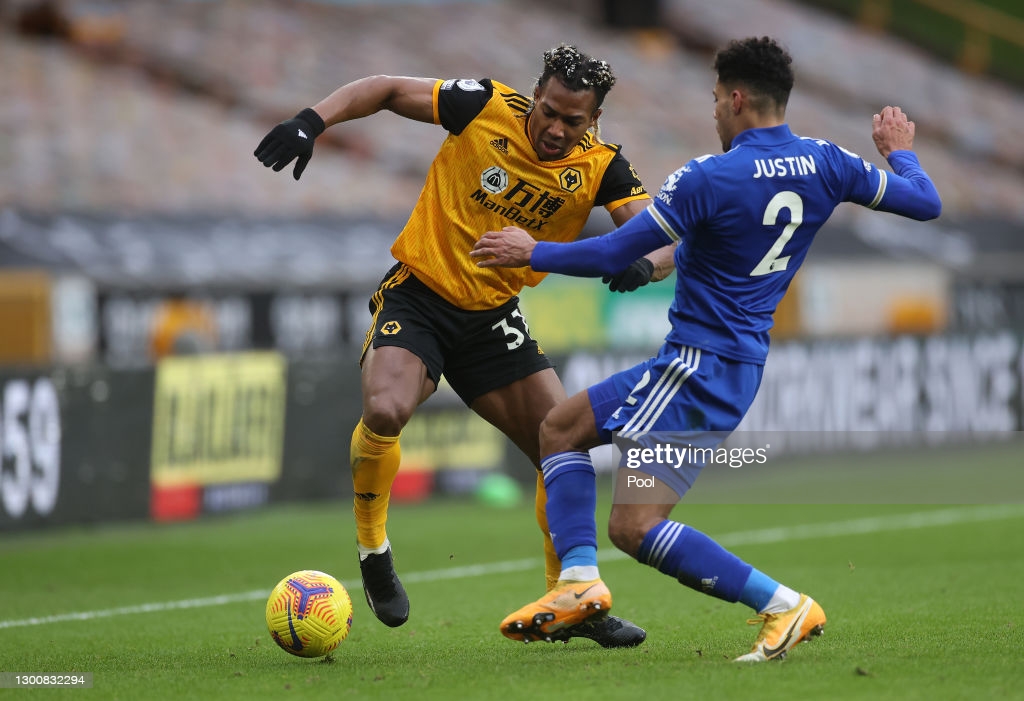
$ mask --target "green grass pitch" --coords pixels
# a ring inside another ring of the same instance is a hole
[[[648,641],[634,650],[605,650],[590,641],[523,645],[502,638],[496,627],[505,614],[542,593],[540,541],[530,504],[500,510],[462,500],[393,507],[389,531],[413,607],[409,623],[392,630],[374,620],[359,589],[350,504],[293,505],[185,524],[147,524],[4,536],[0,542],[0,672],[43,673],[92,672],[93,688],[42,692],[49,697],[116,699],[380,698],[385,699],[939,699],[1024,698],[1024,544],[1024,507],[1020,493],[1003,495],[1002,504],[821,504],[725,503],[729,493],[716,486],[715,503],[682,503],[673,516],[703,530],[764,571],[820,600],[829,618],[824,636],[794,649],[785,661],[741,666],[730,660],[748,650],[758,628],[746,625],[748,609],[704,596],[614,552],[601,533],[602,574],[615,595],[614,611],[648,628]],[[265,629],[263,610],[269,589],[284,575],[306,567],[327,571],[349,585],[355,607],[352,634],[327,661],[294,658],[276,647]],[[1020,471],[1019,446],[992,452]],[[963,461],[964,469],[985,464],[984,450]],[[603,492],[598,518],[603,532],[609,497]],[[25,690],[0,689],[0,697],[25,697]],[[886,465],[873,458],[873,470],[883,473]],[[895,453],[892,466],[907,461]]]

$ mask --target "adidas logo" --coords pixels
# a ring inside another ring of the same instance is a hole
[[[497,149],[499,151],[505,154],[508,154],[508,138],[502,137],[490,141],[490,145]]]
[[[714,590],[718,580],[718,575],[710,578],[701,578],[701,587],[704,593],[708,593]]]

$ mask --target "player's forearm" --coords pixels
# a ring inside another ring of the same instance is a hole
[[[897,214],[922,221],[937,218],[941,212],[941,199],[931,179],[921,167],[914,151],[904,150],[891,151],[887,159],[896,176],[889,177],[886,186],[886,191],[877,209]]]
[[[538,242],[534,248],[530,260],[530,266],[537,271],[584,277],[598,277],[618,274],[636,259],[664,246],[669,242],[666,234],[650,220],[649,215],[640,215],[631,219],[618,229],[605,235],[568,243]]]
[[[675,270],[675,264],[674,255],[677,244],[673,243],[658,249],[645,255],[654,265],[654,271],[651,278],[652,283],[665,279]]]

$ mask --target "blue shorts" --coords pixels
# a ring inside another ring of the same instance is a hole
[[[628,466],[655,477],[669,485],[681,498],[692,484],[704,463],[700,457],[701,451],[686,451],[686,447],[713,448],[726,438],[739,424],[756,396],[763,373],[762,365],[728,359],[694,347],[664,344],[656,356],[633,367],[615,374],[587,390],[602,443],[616,443],[623,450],[624,462],[627,447],[655,448],[662,444],[665,455],[669,452],[665,442],[673,444],[673,459],[642,462],[632,461]]]

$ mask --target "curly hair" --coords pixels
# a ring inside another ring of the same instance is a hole
[[[562,44],[545,52],[543,56],[544,68],[537,82],[538,87],[543,86],[552,76],[556,76],[565,87],[572,91],[593,90],[596,97],[595,108],[599,108],[616,80],[608,63],[602,60],[597,60],[581,52],[574,45]]]
[[[785,108],[794,83],[791,55],[773,39],[765,36],[734,40],[716,54],[714,64],[719,82],[725,85],[742,85],[750,91],[758,108],[763,110],[766,105],[757,105],[758,98],[772,100],[776,108]]]

